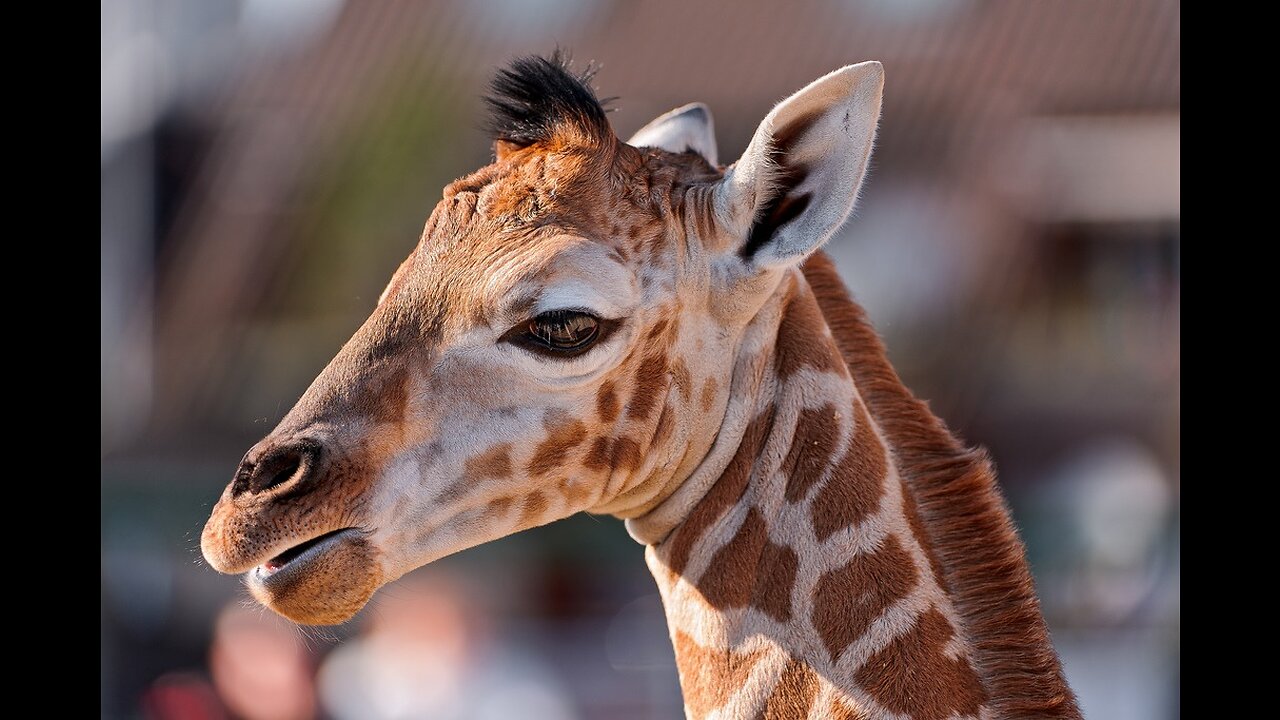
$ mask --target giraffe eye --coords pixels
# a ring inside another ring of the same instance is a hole
[[[584,353],[611,331],[615,323],[601,319],[587,312],[571,310],[556,310],[542,313],[508,332],[504,339],[531,351],[554,357],[574,357]]]

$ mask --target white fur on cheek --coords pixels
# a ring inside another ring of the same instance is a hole
[[[415,506],[426,500],[420,489],[422,478],[421,466],[413,452],[406,452],[391,461],[375,483],[375,500],[369,515],[374,519],[373,535],[372,539],[375,546],[383,549],[381,556],[382,569],[385,577],[390,578],[398,577],[411,568],[402,567],[406,558],[393,557],[386,549],[399,547],[400,543],[393,536],[396,528],[401,527],[406,518],[418,516],[422,509]]]

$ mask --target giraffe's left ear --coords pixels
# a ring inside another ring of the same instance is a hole
[[[741,158],[730,168],[715,192],[716,218],[736,241],[736,254],[755,267],[767,268],[795,264],[822,246],[836,232],[852,212],[868,164],[880,114],[883,83],[882,63],[871,61],[845,67],[820,78],[777,105],[764,119]]]
[[[717,148],[712,115],[708,107],[701,103],[693,103],[672,110],[651,121],[633,135],[627,142],[634,147],[657,147],[676,153],[692,150],[698,152],[713,166],[717,166]]]

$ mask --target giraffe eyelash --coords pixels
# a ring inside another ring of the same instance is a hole
[[[572,309],[563,309],[544,312],[508,330],[501,339],[538,355],[556,359],[571,359],[584,355],[611,335],[620,326],[620,321],[601,318],[587,311]]]

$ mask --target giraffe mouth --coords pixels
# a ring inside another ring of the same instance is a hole
[[[307,540],[291,547],[254,568],[253,573],[257,579],[264,582],[287,569],[295,570],[323,555],[327,549],[342,541],[343,537],[358,532],[355,528],[340,528]]]

